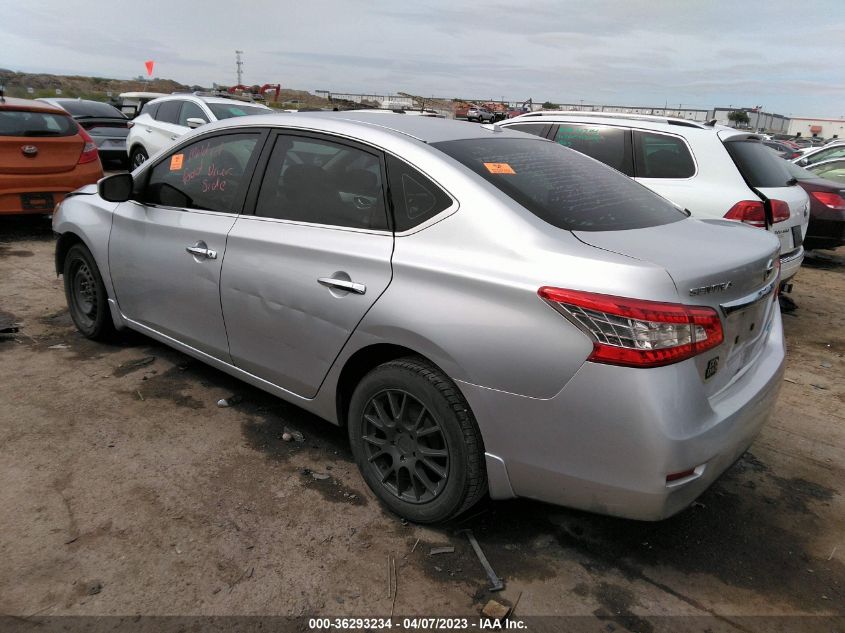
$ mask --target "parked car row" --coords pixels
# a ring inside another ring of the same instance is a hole
[[[424,117],[347,112],[231,118],[192,129],[129,173],[110,176],[64,200],[54,215],[57,271],[63,276],[70,313],[79,331],[91,339],[107,338],[118,328],[135,329],[346,428],[354,457],[368,485],[387,508],[416,522],[438,522],[465,512],[487,493],[495,499],[522,496],[608,514],[654,521],[685,508],[746,450],[763,424],[782,384],[785,350],[778,300],[781,257],[800,253],[806,193],[780,179],[775,157],[748,134],[657,121],[570,120],[556,114],[525,117],[506,128]],[[663,179],[684,205],[673,204],[650,189]],[[778,216],[787,236],[763,230],[768,215]],[[737,220],[712,219],[699,199]],[[601,145],[599,161],[574,149]],[[710,193],[720,175],[728,193]]]
[[[643,115],[639,116],[607,113],[541,111],[514,118],[499,125],[541,136],[590,156],[631,177],[690,213],[694,217],[711,221],[728,219],[770,231],[780,240],[781,279],[785,283],[796,274],[804,257],[803,243],[809,221],[810,203],[807,195],[792,178],[780,160],[767,149],[756,135],[731,128],[696,123],[688,120]]]

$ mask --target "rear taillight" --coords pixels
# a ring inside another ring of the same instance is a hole
[[[817,200],[829,208],[836,210],[845,210],[845,199],[839,194],[832,192],[813,191],[809,193]]]
[[[790,209],[787,202],[779,200],[771,199],[773,218],[773,222],[776,223],[790,219]]]
[[[724,340],[721,321],[716,310],[708,307],[648,301],[552,287],[543,287],[538,290],[539,296],[594,340],[594,348],[588,360],[601,363],[634,367],[657,367],[679,362],[702,353],[720,344]]]
[[[739,221],[760,228],[765,228],[766,224],[764,204],[760,201],[753,201],[747,200],[736,203],[728,212],[724,217],[727,219]]]
[[[98,152],[96,144],[86,130],[79,125],[79,133],[85,143],[79,158],[78,160],[78,164],[86,164],[98,160]]]

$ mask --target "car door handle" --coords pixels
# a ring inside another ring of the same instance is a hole
[[[350,280],[347,280],[330,277],[321,277],[317,281],[322,285],[347,291],[362,295],[366,293],[366,288],[365,284],[354,282]]]
[[[179,137],[174,135],[170,137],[170,140],[175,140]]]
[[[217,251],[210,249],[208,249],[204,243],[199,242],[195,245],[186,247],[185,251],[197,257],[207,259],[217,259]]]
[[[149,128],[145,128],[145,130],[147,133],[151,133],[153,131]]]

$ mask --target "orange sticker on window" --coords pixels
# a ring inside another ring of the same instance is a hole
[[[490,173],[497,174],[510,174],[515,175],[516,172],[513,169],[508,163],[491,163],[485,162],[484,165]]]
[[[173,171],[182,169],[184,157],[184,155],[180,153],[181,154],[176,154],[171,157],[170,166],[170,170]]]

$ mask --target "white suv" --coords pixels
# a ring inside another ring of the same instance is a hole
[[[193,129],[210,122],[239,116],[272,113],[272,109],[262,105],[219,96],[206,96],[199,93],[192,94],[176,94],[156,99],[146,103],[138,116],[134,119],[126,141],[126,146],[132,169],[136,168],[160,150],[169,145],[182,135]]]
[[[664,117],[581,112],[553,112],[545,111],[521,115],[499,125],[545,137],[592,157],[631,177],[701,219],[729,219],[768,229],[778,236],[781,246],[781,278],[786,281],[798,271],[804,256],[803,241],[809,221],[809,198],[776,156],[761,143],[758,135],[729,128]]]

